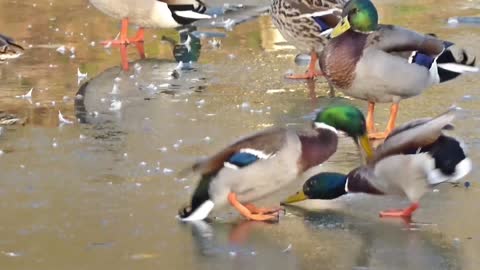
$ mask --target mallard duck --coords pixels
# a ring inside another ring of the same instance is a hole
[[[400,101],[420,94],[432,85],[450,80],[467,71],[479,71],[475,66],[475,57],[450,42],[446,42],[438,39],[432,34],[421,34],[394,25],[379,25],[377,11],[373,3],[368,0],[351,0],[345,6],[342,13],[343,19],[333,30],[331,34],[333,38],[324,48],[319,61],[322,72],[332,86],[352,97],[368,101],[367,128],[370,137],[374,139],[384,139],[394,128]],[[392,103],[390,116],[385,133],[374,133],[374,107],[376,102]]]
[[[341,9],[347,0],[324,0],[320,1],[298,0],[273,0],[270,8],[273,21],[274,24],[285,39],[291,43],[298,49],[311,54],[311,58],[308,70],[305,74],[293,75],[286,76],[287,78],[294,79],[312,79],[323,74],[319,71],[315,71],[318,58],[317,52],[321,51],[327,42],[330,31],[341,21]]]
[[[197,20],[211,18],[210,15],[204,14],[206,10],[205,4],[199,0],[90,0],[93,6],[104,13],[117,19],[121,19],[121,30],[119,39],[111,40],[102,42],[102,44],[120,45],[139,44],[137,48],[141,57],[145,57],[143,48],[144,36],[144,28],[174,28],[187,25]],[[133,38],[128,38],[128,26],[130,22],[140,27]],[[123,70],[128,70],[128,64],[125,47],[121,45],[122,63]]]
[[[11,38],[4,35],[0,34],[0,61],[2,61],[8,59],[16,58],[21,55],[24,49],[23,47],[15,43],[15,41]]]
[[[204,161],[200,161],[192,166],[192,170],[201,175],[200,181],[194,192],[189,206],[179,210],[179,217],[184,221],[204,220],[213,209],[222,207],[229,203],[248,219],[260,221],[273,220],[278,218],[278,208],[257,208],[251,202],[265,197],[297,179],[297,177],[307,170],[324,162],[336,151],[338,140],[338,130],[343,131],[355,141],[360,148],[364,157],[370,157],[372,152],[366,132],[365,121],[362,112],[353,106],[336,106],[323,109],[317,115],[312,124],[312,128],[307,131],[300,131],[284,128],[274,128],[263,131],[244,138],[229,146]]]
[[[380,217],[410,217],[419,206],[419,201],[427,191],[438,184],[447,182],[456,183],[470,172],[472,168],[472,162],[467,156],[462,144],[455,138],[445,135],[443,130],[452,129],[452,122],[454,118],[454,110],[452,109],[434,119],[421,119],[410,122],[396,128],[384,142],[376,149],[372,159],[367,165],[359,167],[351,171],[348,175],[330,172],[324,172],[313,176],[307,180],[303,186],[303,190],[288,198],[282,203],[287,204],[309,199],[323,199],[328,200],[336,198],[348,193],[355,193],[359,192],[378,195],[399,195],[407,198],[412,202],[408,208],[400,210],[389,210],[380,212]]]

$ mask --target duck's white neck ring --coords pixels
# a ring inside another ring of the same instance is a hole
[[[324,123],[318,122],[314,122],[314,125],[316,129],[324,129],[329,130],[335,133],[336,134],[338,134],[338,130],[334,128],[334,127]]]

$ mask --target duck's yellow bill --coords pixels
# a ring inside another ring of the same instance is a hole
[[[296,194],[289,197],[281,202],[281,204],[289,204],[305,200],[309,199],[308,198],[304,193],[303,191],[300,191],[296,193]]]
[[[348,17],[344,17],[335,27],[332,31],[330,35],[332,39],[333,38],[336,37],[342,34],[347,31],[351,27],[349,22]]]
[[[366,155],[367,160],[370,160],[373,156],[373,149],[371,145],[367,134],[364,135],[358,138],[359,140],[360,147],[361,147]]]

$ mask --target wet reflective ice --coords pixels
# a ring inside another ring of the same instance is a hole
[[[306,210],[290,207],[277,225],[245,221],[234,211],[227,209],[208,222],[180,223],[175,217],[179,208],[187,202],[195,185],[194,178],[180,178],[177,173],[199,158],[213,153],[235,139],[267,127],[307,124],[315,109],[323,105],[335,103],[352,103],[365,110],[367,103],[345,98],[337,92],[333,99],[325,81],[320,79],[315,83],[296,82],[283,79],[285,73],[303,71],[307,67],[295,65],[296,50],[285,42],[273,26],[268,16],[261,16],[230,28],[200,26],[193,32],[180,35],[173,30],[147,30],[145,47],[148,58],[140,60],[134,47],[129,49],[130,71],[121,72],[119,51],[115,48],[104,49],[98,42],[118,34],[119,23],[96,10],[85,1],[7,1],[0,3],[1,32],[14,37],[25,49],[23,56],[0,64],[0,121],[6,121],[0,127],[0,235],[0,264],[6,269],[285,269],[475,269],[480,265],[479,252],[480,192],[477,166],[466,179],[472,186],[441,186],[422,200],[422,205],[411,224],[378,218],[378,210],[408,204],[394,197],[350,196],[330,202],[309,202]],[[478,16],[476,1],[389,1],[378,1],[382,22],[398,24],[424,32],[435,32],[443,38],[453,40],[480,55],[480,28],[475,23],[450,25],[447,18]],[[453,104],[465,109],[456,123],[455,134],[463,139],[475,164],[480,161],[480,124],[479,75],[471,74],[432,88],[420,96],[402,102],[398,123],[415,118],[433,116]],[[359,163],[360,158],[351,140],[343,140],[341,148],[332,160],[317,169],[347,172]],[[387,103],[377,108],[377,121],[385,125],[389,107]],[[266,199],[266,204],[278,202],[282,196]],[[266,5],[268,1],[249,1]],[[222,1],[206,1],[214,5]],[[189,48],[183,43],[189,38]]]

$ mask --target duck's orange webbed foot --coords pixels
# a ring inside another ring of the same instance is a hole
[[[262,208],[257,208],[255,205],[251,204],[246,204],[245,207],[255,214],[275,214],[286,210],[282,207]]]
[[[254,213],[248,208],[244,205],[239,202],[235,193],[231,192],[228,196],[228,200],[232,206],[236,209],[246,218],[250,220],[259,221],[278,221],[278,216],[279,218],[278,211],[277,214],[266,214],[260,213],[258,214]]]
[[[408,208],[402,209],[389,210],[381,211],[379,214],[380,217],[395,217],[408,218],[412,216],[413,212],[417,209],[418,209],[419,205],[418,203],[412,203]]]

